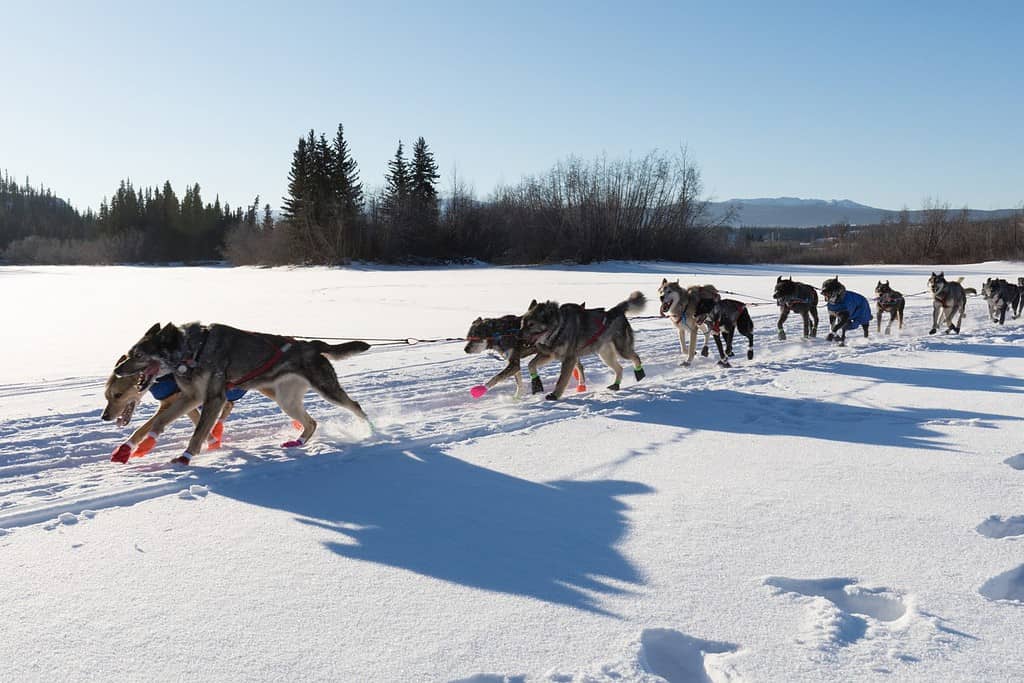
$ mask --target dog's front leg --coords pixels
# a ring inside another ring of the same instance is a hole
[[[679,341],[682,361],[682,364],[686,364],[687,349],[686,338],[687,329],[681,321],[677,326],[677,330]]]
[[[538,352],[536,356],[532,359],[528,365],[528,369],[531,379],[531,394],[541,393],[543,390],[543,385],[539,375],[539,368],[555,360],[554,355]]]
[[[933,303],[933,323],[932,327],[929,332],[929,334],[934,334],[937,332],[937,328],[939,319],[939,312],[942,305],[937,301]]]
[[[695,357],[698,331],[695,321],[692,325],[689,325],[689,347],[686,361],[684,363],[685,366],[689,366]]]
[[[521,361],[520,356],[517,352],[512,352],[509,357],[506,367],[486,382],[485,385],[489,390],[502,381],[510,377],[517,376],[517,393],[518,388],[521,384]]]
[[[137,432],[148,426],[148,433],[159,435],[170,424],[190,411],[195,409],[200,402],[193,400],[187,400],[183,397],[162,405],[155,416],[141,428]],[[131,453],[123,444],[112,456],[111,461],[116,462],[126,462]],[[152,442],[155,446],[155,436]]]
[[[120,445],[112,454],[111,461],[124,463],[131,457],[142,457],[155,447],[157,439],[167,424],[164,419],[168,411],[181,398],[180,394],[172,394],[171,396],[162,400],[156,414],[134,431],[127,441]]]
[[[546,395],[546,400],[559,400],[567,387],[577,363],[577,358],[572,356],[568,356],[563,359],[560,373],[554,391]]]
[[[722,342],[720,334],[714,334],[713,337],[718,351],[720,356],[720,359],[718,363],[721,367],[730,367]]]
[[[202,413],[200,419],[185,451],[176,461],[186,464],[194,457],[200,453],[211,431],[219,417],[226,401],[224,393],[220,392],[212,396],[208,395],[202,406]]]
[[[779,340],[786,340],[786,335],[783,326],[790,313],[788,307],[780,306],[780,315],[777,324],[777,332]],[[804,336],[807,336],[808,328],[808,321],[805,315],[804,317]]]

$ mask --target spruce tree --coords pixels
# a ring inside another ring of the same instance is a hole
[[[308,190],[308,182],[310,155],[305,138],[300,138],[297,145],[288,177],[288,196],[283,198],[281,212],[285,219],[294,221],[303,218],[305,214],[305,206]]]
[[[353,225],[361,212],[364,201],[363,187],[359,179],[358,163],[352,158],[344,134],[343,125],[339,123],[333,143],[334,161],[334,176],[333,183],[337,198],[341,207],[342,217],[348,224]]]
[[[423,256],[440,255],[441,251],[438,232],[439,212],[436,184],[439,177],[437,165],[423,137],[419,137],[415,145],[411,171],[410,204],[411,219],[415,233],[414,248]]]
[[[385,186],[382,210],[383,214],[393,233],[392,237],[402,241],[405,237],[404,232],[408,216],[409,191],[411,182],[409,166],[404,156],[403,144],[400,139],[394,158],[388,163],[388,172],[385,178]]]

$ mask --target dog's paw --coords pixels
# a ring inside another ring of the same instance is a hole
[[[936,328],[932,328],[929,332],[929,335],[933,335],[936,334],[937,330]]]
[[[170,463],[175,465],[186,466],[190,466],[191,456],[187,451],[181,455],[171,460]]]
[[[551,401],[555,401],[559,400],[559,396],[557,396],[554,392],[550,392],[552,393],[548,393],[545,397],[545,400]]]
[[[826,338],[826,340],[830,342],[835,341],[836,337],[835,337],[834,333],[829,333]]]
[[[535,394],[543,392],[543,384],[539,377],[533,377],[531,380],[531,393]]]
[[[614,383],[606,387],[610,390],[614,391],[618,391],[620,388],[620,384],[618,383]]]
[[[582,393],[586,391],[588,387],[584,384],[579,384],[576,388],[576,392],[578,393]]]
[[[470,389],[470,393],[473,399],[477,399],[481,398],[486,394],[488,390],[485,385],[476,385]]]
[[[708,357],[709,355],[709,348],[705,346],[705,347],[702,348],[700,353],[702,357]]]
[[[680,362],[680,366],[683,367],[690,367],[691,364],[689,360],[684,360]]]
[[[754,355],[752,350],[748,350],[746,355],[748,360],[752,360],[754,356]]]
[[[786,334],[782,329],[778,329],[778,338],[781,342],[786,340]]]
[[[281,444],[281,448],[297,448],[302,447],[305,443],[301,437],[295,439],[287,441]]]
[[[730,368],[732,367],[728,360],[723,359],[718,361],[718,365],[721,367],[726,368]]]
[[[635,378],[638,382],[644,379],[646,375],[644,369],[640,368],[641,369],[635,369],[634,372]]]

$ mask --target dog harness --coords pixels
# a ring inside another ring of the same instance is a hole
[[[226,386],[229,390],[252,380],[264,374],[273,368],[291,347],[295,340],[292,339],[280,347],[275,347],[274,351],[266,362],[238,380],[226,382]]]

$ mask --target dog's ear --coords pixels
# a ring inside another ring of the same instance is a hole
[[[668,283],[667,278],[663,278],[661,285],[663,287],[667,285]]]
[[[586,307],[586,303],[585,301],[580,304],[581,309]]]
[[[944,278],[944,271],[940,271],[937,277]]]
[[[537,300],[533,299],[529,305],[528,310],[535,308],[537,305]]]
[[[159,332],[161,328],[161,323],[156,323],[145,333],[144,337],[152,336]]]
[[[781,283],[782,281],[782,276],[778,276],[777,279],[777,283]]]
[[[483,322],[483,321],[482,317],[477,317],[473,322],[473,324],[477,324]]]

